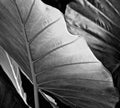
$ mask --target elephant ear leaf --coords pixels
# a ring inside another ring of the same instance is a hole
[[[120,89],[120,77],[119,79],[120,71],[119,73],[120,67],[120,44],[119,46],[120,40],[120,1],[118,0],[76,0],[76,2],[72,2],[67,6],[66,13],[66,21],[68,25],[69,31],[74,34],[78,34],[86,38],[87,42],[95,55],[103,64],[111,73],[113,77],[115,86]]]
[[[101,63],[94,55],[89,48],[84,38],[72,35],[67,31],[66,24],[62,15],[61,12],[54,8],[45,4],[40,0],[0,0],[0,44],[5,51],[14,59],[23,71],[28,79],[33,83],[34,87],[35,102],[36,108],[39,108],[38,94],[37,93],[39,90],[43,92],[47,92],[53,94],[57,98],[63,102],[69,105],[73,108],[79,107],[84,108],[95,108],[100,107],[109,108],[113,108],[118,100],[118,96],[114,87],[113,84],[112,78],[110,73]]]

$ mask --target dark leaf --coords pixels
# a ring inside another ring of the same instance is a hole
[[[118,0],[76,0],[76,2],[73,2],[68,5],[66,12],[66,22],[68,23],[69,31],[74,34],[77,34],[81,36],[85,37],[90,47],[95,55],[103,64],[111,73],[113,77],[115,86],[119,88],[120,90],[120,74],[119,70],[120,66],[120,22],[120,1]]]

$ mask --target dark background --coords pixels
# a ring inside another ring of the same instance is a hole
[[[11,103],[14,103],[12,102],[13,96],[12,92],[11,94],[11,88],[12,90],[13,93],[14,91],[15,95],[20,103],[24,103],[22,100],[22,99],[18,94],[15,88],[10,80],[1,67],[0,65],[0,108],[7,108],[3,105],[3,107],[1,107],[1,103],[2,105],[3,103],[2,104],[3,99],[5,103],[3,104],[8,104],[7,103],[7,102],[10,98],[11,100],[8,105]],[[20,72],[22,81],[22,85],[24,90],[27,95],[27,101],[29,105],[33,108],[35,108],[34,105],[34,99],[33,86],[30,82],[25,76],[22,72]],[[43,97],[39,92],[39,98],[40,108],[53,108]],[[48,94],[51,96],[55,99],[59,107],[60,108],[69,108],[69,107],[62,103],[51,94]],[[3,85],[8,85],[10,88],[3,88]],[[28,108],[24,105],[26,104],[21,104],[23,105],[22,108]],[[12,108],[14,107],[10,107],[8,108]],[[26,107],[23,107],[24,106]]]
[[[65,13],[66,5],[72,1],[76,1],[74,0],[42,0],[43,2],[47,4],[57,8],[58,9],[63,13]]]

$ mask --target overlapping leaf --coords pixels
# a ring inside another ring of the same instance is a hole
[[[1,68],[0,73],[0,108],[29,108],[18,94],[11,82],[7,76],[4,72],[5,71],[2,71],[1,67],[0,70]]]
[[[56,99],[54,99],[50,96],[43,92],[39,89],[39,91],[44,98],[48,101],[53,108],[59,108],[55,100]]]
[[[108,70],[106,70],[102,64],[98,61],[89,48],[86,42],[83,38],[76,36],[71,35],[67,30],[65,22],[63,17],[61,13],[56,9],[44,4],[39,0],[0,0],[0,44],[6,51],[19,65],[28,78],[33,82],[35,88],[49,92],[53,94],[62,101],[67,104],[71,105],[71,107],[92,108],[100,107],[109,108],[114,108],[115,104],[118,100],[118,97],[113,84],[111,76]]]
[[[120,60],[120,44],[119,46],[120,40],[120,1],[118,0],[75,0],[77,1],[72,3],[67,7],[66,14],[66,19],[68,23],[69,30],[73,33],[78,34],[85,37],[88,43],[96,57],[103,63],[105,67],[107,67],[112,74],[115,82],[115,86],[120,87],[119,81],[120,82],[119,74]]]
[[[0,64],[7,76],[9,77],[17,91],[26,103],[26,93],[25,95],[24,91],[22,87],[22,83],[19,71],[17,63],[3,50],[4,49],[0,47]]]

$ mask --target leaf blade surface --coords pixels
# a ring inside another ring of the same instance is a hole
[[[52,93],[61,100],[67,103],[73,107],[77,107],[96,108],[97,106],[109,108],[113,108],[114,104],[116,103],[118,99],[112,80],[111,75],[94,55],[88,46],[84,38],[79,37],[71,35],[67,30],[65,21],[62,14],[56,9],[52,7],[45,4],[39,0],[30,0],[30,4],[24,0],[0,0],[0,16],[1,14],[0,23],[0,44],[5,50],[18,64],[26,75],[34,85],[36,90],[41,89],[45,90]],[[86,102],[95,103],[90,105]],[[103,102],[103,98],[105,98],[105,102]],[[94,95],[93,91],[97,92]],[[108,90],[105,89],[110,89],[110,93]],[[88,93],[87,95],[87,91],[91,91]],[[93,100],[90,99],[93,98]]]

